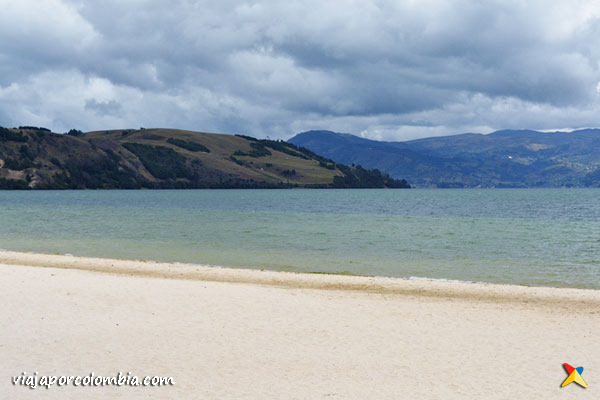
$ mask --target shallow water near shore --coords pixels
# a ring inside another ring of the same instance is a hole
[[[0,248],[12,250],[206,264],[248,268],[474,281],[560,287],[600,288],[600,189],[503,189],[499,190],[221,190],[139,191],[0,191]]]

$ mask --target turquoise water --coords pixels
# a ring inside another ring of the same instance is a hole
[[[156,191],[0,191],[0,248],[6,249],[106,257],[199,263],[250,268],[313,272],[347,272],[366,275],[431,278],[547,286],[600,288],[600,189],[503,189],[499,190],[204,190]]]

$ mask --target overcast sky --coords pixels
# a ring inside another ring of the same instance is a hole
[[[41,125],[59,132],[74,128],[86,130],[149,127],[168,127],[286,139],[298,132],[311,129],[328,129],[377,139],[394,140],[467,132],[489,132],[501,128],[562,129],[600,126],[600,2],[592,1],[357,0],[174,1],[132,0],[77,1],[73,0],[0,0],[0,126]]]

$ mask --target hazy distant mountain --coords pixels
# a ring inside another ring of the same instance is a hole
[[[288,188],[293,187],[346,188],[407,188],[406,181],[395,180],[379,172],[337,164],[306,149],[285,142],[256,139],[248,136],[216,134],[168,129],[112,130],[85,133],[73,130],[66,134],[55,134],[44,128],[23,126],[11,129],[0,127],[0,189],[72,189],[119,188],[131,189],[142,188]]]
[[[345,164],[359,164],[367,168],[376,168],[395,177],[402,177],[415,186],[452,187],[549,187],[574,186],[600,186],[600,129],[586,129],[569,132],[541,132],[529,130],[501,130],[487,135],[470,133],[451,136],[428,138],[403,142],[383,142],[365,139],[353,135],[324,131],[310,131],[301,133],[291,138],[288,142],[305,147],[323,156]]]

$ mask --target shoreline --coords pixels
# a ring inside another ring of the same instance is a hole
[[[111,274],[169,279],[248,284],[295,289],[339,290],[382,294],[457,299],[472,299],[495,302],[523,302],[543,305],[570,304],[586,307],[600,308],[600,290],[589,289],[518,285],[422,278],[415,279],[390,277],[377,277],[315,272],[316,273],[251,269],[184,263],[173,263],[138,260],[118,259],[0,250],[0,265],[19,265],[32,267],[69,269]]]
[[[600,290],[526,287],[519,286],[234,269],[185,264],[172,264],[0,251],[0,354],[0,390],[10,398],[41,399],[58,396],[62,399],[101,398],[149,399],[195,398],[218,399],[400,399],[470,399],[595,398],[600,381],[595,371],[600,371],[598,328],[600,321]],[[41,376],[114,376],[118,373],[140,376],[172,377],[175,385],[162,387],[81,387],[69,386],[31,389],[10,383],[13,377],[25,373],[29,376],[37,372]],[[565,379],[564,362],[585,368],[584,378],[590,388],[559,387]]]

